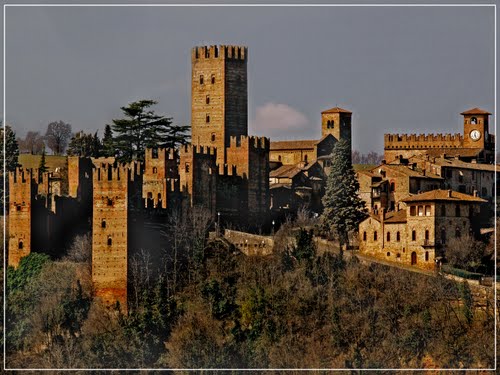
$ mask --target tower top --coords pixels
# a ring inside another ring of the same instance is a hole
[[[490,115],[492,114],[482,109],[476,107],[471,109],[470,109],[461,113],[461,115]]]
[[[247,60],[248,53],[248,49],[244,46],[230,45],[213,45],[209,46],[197,46],[192,49],[192,61],[204,59],[227,59],[245,61]]]
[[[352,114],[352,112],[341,108],[336,106],[332,108],[321,112],[322,114],[331,113],[341,113]]]

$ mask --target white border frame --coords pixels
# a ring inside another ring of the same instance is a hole
[[[263,4],[190,4],[3,4],[3,118],[2,125],[5,129],[6,123],[6,11],[8,7],[294,7],[298,8],[303,7],[490,7],[494,9],[494,117],[495,139],[495,166],[497,166],[497,119],[497,19],[496,3],[467,4],[349,4]],[[495,355],[494,368],[480,368],[460,369],[432,368],[426,369],[404,368],[392,369],[388,368],[380,369],[323,368],[303,369],[287,369],[255,368],[249,369],[227,368],[222,369],[212,368],[187,369],[181,368],[168,369],[158,368],[136,368],[132,369],[116,368],[107,368],[87,369],[83,368],[73,369],[60,369],[48,368],[44,369],[6,368],[6,277],[7,257],[5,245],[6,225],[6,207],[4,203],[3,214],[4,226],[3,230],[4,240],[3,249],[4,253],[3,288],[3,371],[10,371],[132,371],[199,371],[203,370],[208,371],[216,370],[221,371],[497,371],[497,290],[496,286],[497,270],[496,264],[497,254],[496,212],[497,202],[497,181],[495,168],[494,197],[495,210],[494,235],[494,254],[495,260],[493,285],[494,291],[494,349]],[[6,182],[5,178],[6,158],[4,157],[3,167],[4,175],[3,187],[5,203],[5,192]],[[5,130],[4,134],[3,152],[5,157]]]

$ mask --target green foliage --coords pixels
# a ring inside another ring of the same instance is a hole
[[[312,230],[308,231],[305,229],[301,228],[299,232],[297,233],[296,238],[296,244],[292,251],[292,255],[299,261],[312,261],[316,254],[316,246],[313,240],[314,235]]]
[[[349,143],[345,140],[341,140],[335,145],[332,155],[330,172],[328,176],[325,194],[322,201],[324,208],[323,217],[322,215],[324,231],[329,232],[334,231],[337,235],[341,244],[348,244],[348,237],[349,233],[357,229],[360,222],[366,217],[367,213],[364,202],[358,196],[359,185],[350,161],[350,157],[349,152],[350,148]]]
[[[92,157],[99,157],[101,153],[101,143],[97,135],[97,132],[93,134],[87,134],[82,131],[77,133],[72,137],[68,146],[68,150],[67,152],[69,156]]]
[[[466,320],[468,325],[472,325],[471,324],[473,320],[473,299],[471,291],[468,282],[464,280],[462,284],[461,285],[461,296],[463,303],[462,310],[464,317]]]
[[[47,172],[48,170],[48,168],[46,164],[46,153],[45,146],[43,146],[42,151],[42,152],[38,168],[38,172],[41,174]]]
[[[115,136],[113,143],[114,148],[119,161],[124,162],[129,162],[132,160],[144,160],[144,153],[146,148],[155,147],[169,147],[173,148],[179,144],[185,144],[187,141],[187,135],[188,127],[184,126],[172,126],[172,118],[156,114],[150,107],[158,103],[153,100],[141,100],[129,104],[127,107],[121,107],[125,118],[119,119],[113,119],[112,129]]]
[[[51,261],[48,255],[31,252],[28,256],[21,258],[18,268],[8,267],[7,272],[7,295],[23,290],[34,278],[38,276],[45,265]]]
[[[0,141],[1,157],[0,161],[2,172],[3,174],[3,165],[5,161],[5,169],[8,171],[14,171],[18,163],[19,152],[19,148],[15,133],[9,125],[5,125],[7,126],[1,128]],[[5,156],[3,152],[4,144],[4,136],[5,138]]]
[[[445,265],[442,266],[442,271],[449,274],[472,280],[480,280],[483,275],[479,273],[476,273],[468,271],[461,269],[455,268],[445,264]]]
[[[115,152],[114,145],[113,136],[112,132],[111,127],[108,123],[105,127],[104,134],[102,142],[102,155],[105,157],[110,157],[115,156]]]

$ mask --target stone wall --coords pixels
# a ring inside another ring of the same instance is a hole
[[[248,256],[264,256],[272,254],[274,246],[274,239],[270,236],[264,236],[231,230],[226,229],[224,232],[224,238],[225,238],[239,249],[243,253]]]

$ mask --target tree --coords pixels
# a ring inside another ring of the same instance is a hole
[[[340,244],[348,244],[348,234],[357,229],[359,224],[366,216],[365,202],[360,199],[358,195],[359,185],[350,161],[350,150],[349,143],[345,140],[341,140],[336,145],[332,153],[331,162],[331,169],[327,181],[326,191],[322,201],[324,206],[323,219],[324,228],[328,233],[332,230],[337,234]]]
[[[459,268],[475,271],[480,267],[482,258],[485,252],[486,245],[482,242],[475,240],[471,235],[464,235],[464,236],[452,238],[447,243],[445,253],[447,261],[453,266]]]
[[[19,148],[16,138],[15,134],[10,126],[6,125],[5,127],[2,127],[0,135],[0,147],[2,151],[1,153],[2,155],[0,160],[1,164],[2,171],[4,162],[6,171],[14,171],[18,164]],[[5,159],[3,153],[4,143],[4,137],[5,139]]]
[[[43,146],[42,153],[38,169],[40,174],[44,173],[48,171],[48,167],[46,165],[46,157],[45,146],[44,148]]]
[[[189,127],[178,127],[172,125],[172,118],[156,114],[150,107],[158,103],[153,100],[141,100],[129,104],[127,107],[121,107],[124,114],[125,118],[121,119],[113,119],[112,131],[117,135],[114,139],[113,145],[119,161],[124,162],[129,162],[132,160],[143,160],[145,148],[154,147],[174,147],[179,144],[187,143],[187,137],[186,133]]]
[[[105,127],[104,134],[102,141],[102,152],[103,156],[108,157],[114,156],[115,154],[114,144],[112,130],[111,131],[111,127],[108,123]]]
[[[101,144],[96,132],[93,136],[91,133],[87,134],[81,131],[74,135],[69,143],[68,148],[68,155],[72,156],[89,157],[99,157],[100,155]]]
[[[56,121],[48,124],[47,130],[45,136],[49,147],[53,152],[54,154],[59,155],[63,154],[68,144],[68,142],[71,136],[71,125],[67,124],[62,121]]]
[[[28,153],[33,155],[41,153],[44,146],[44,141],[42,137],[39,132],[32,131],[28,131],[25,138],[18,140],[20,151],[23,153]]]

